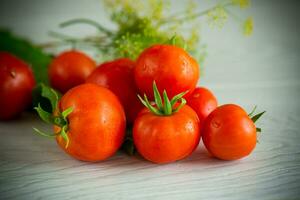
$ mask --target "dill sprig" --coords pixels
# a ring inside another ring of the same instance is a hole
[[[213,6],[204,10],[200,10],[195,2],[191,0],[187,2],[187,7],[176,13],[170,15],[170,2],[163,0],[149,0],[145,1],[125,0],[102,0],[109,13],[112,22],[117,25],[117,30],[109,30],[96,21],[88,19],[75,19],[61,23],[59,27],[64,28],[76,24],[85,24],[93,26],[98,30],[97,35],[87,36],[80,38],[76,38],[53,32],[50,34],[61,41],[44,44],[42,47],[46,48],[69,44],[76,47],[82,45],[94,48],[103,61],[119,57],[127,57],[132,59],[136,59],[140,52],[151,45],[156,44],[168,43],[175,33],[177,37],[176,46],[185,47],[188,52],[199,61],[201,66],[206,54],[206,46],[201,43],[200,38],[199,18],[206,17],[206,20],[210,27],[222,28],[230,17],[241,24],[242,30],[245,35],[250,35],[253,30],[253,21],[251,17],[244,20],[238,17],[233,11],[235,8],[244,9],[250,6],[250,0],[227,0],[219,1]]]

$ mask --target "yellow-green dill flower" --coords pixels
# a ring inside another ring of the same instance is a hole
[[[250,5],[250,0],[232,0],[232,3],[236,5],[237,5],[241,6],[239,7],[243,9],[249,7]]]
[[[213,27],[215,26],[219,28],[222,28],[227,20],[228,16],[227,12],[225,10],[222,6],[219,6],[211,10],[207,13],[208,23],[211,27]]]
[[[248,36],[252,34],[253,30],[253,21],[252,17],[249,17],[244,21],[243,26],[243,31],[244,35]]]

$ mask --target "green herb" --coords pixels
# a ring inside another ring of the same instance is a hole
[[[183,47],[195,57],[201,64],[206,54],[206,46],[200,43],[200,23],[199,19],[206,16],[208,24],[212,27],[222,28],[230,17],[242,25],[243,31],[245,35],[250,35],[253,30],[253,22],[251,17],[244,20],[236,16],[232,11],[233,8],[237,8],[244,9],[250,6],[250,0],[226,0],[220,1],[210,8],[201,10],[194,1],[186,1],[187,7],[179,12],[171,15],[166,13],[170,10],[170,2],[162,0],[149,0],[145,1],[125,0],[104,0],[104,3],[110,15],[111,21],[118,26],[116,30],[111,30],[103,26],[99,22],[88,19],[75,19],[61,23],[59,27],[63,28],[77,24],[86,24],[95,27],[98,31],[98,35],[89,36],[82,38],[77,38],[52,32],[52,36],[61,40],[61,43],[55,42],[44,44],[44,47],[53,47],[70,43],[74,46],[84,44],[95,48],[102,60],[109,60],[118,57],[127,57],[135,60],[139,54],[146,48],[154,44],[168,43],[169,39],[176,33],[176,45]]]

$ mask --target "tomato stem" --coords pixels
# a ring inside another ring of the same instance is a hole
[[[163,116],[168,116],[179,111],[186,103],[186,100],[182,97],[188,92],[183,92],[174,96],[170,101],[166,90],[163,91],[163,103],[161,96],[157,87],[155,81],[153,82],[153,86],[154,100],[155,106],[152,105],[149,101],[145,93],[144,96],[144,100],[139,94],[138,97],[144,106],[148,108],[150,111],[156,115]],[[176,108],[175,106],[178,101],[180,101],[180,103]]]
[[[52,108],[52,113],[50,113],[46,111],[38,104],[38,106],[34,108],[37,112],[42,120],[47,123],[55,125],[61,128],[59,132],[58,133],[50,134],[41,131],[35,128],[33,128],[35,132],[41,135],[49,138],[53,138],[59,136],[57,135],[61,135],[63,139],[64,139],[66,143],[65,148],[68,148],[69,142],[69,138],[67,133],[68,129],[68,120],[67,118],[69,114],[73,112],[73,107],[70,107],[63,111],[64,112],[57,111],[58,107],[58,94],[53,89],[48,87],[44,85],[42,85],[42,96],[50,100]]]

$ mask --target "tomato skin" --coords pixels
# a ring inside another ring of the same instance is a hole
[[[171,162],[185,158],[193,152],[199,143],[200,137],[199,122],[196,112],[186,105],[176,113],[172,115],[168,116],[158,116],[153,114],[147,109],[143,109],[139,114],[137,118],[134,123],[133,130],[133,140],[138,152],[146,159],[155,163],[166,163]]]
[[[153,99],[152,85],[154,80],[155,80],[160,93],[162,94],[164,88],[166,90],[170,99],[177,94],[189,90],[189,94],[193,91],[196,86],[197,82],[199,78],[199,67],[196,61],[185,51],[181,48],[175,46],[169,45],[154,45],[143,51],[139,57],[138,57],[134,71],[135,81],[140,93],[143,94],[145,93],[148,97],[148,98]]]
[[[83,53],[75,50],[71,50],[62,53],[55,58],[53,60],[50,64],[48,71],[48,74],[51,86],[61,92],[64,93],[71,88],[80,84],[84,83],[86,79],[95,68],[96,64],[90,57]]]
[[[202,132],[202,136],[203,142],[208,151],[214,156],[220,159],[227,160],[234,160],[239,159],[248,155],[253,151],[256,145],[257,136],[256,131],[256,127],[252,120],[248,116],[246,112],[240,107],[236,105],[232,104],[229,104],[220,106],[216,109],[206,118]]]
[[[65,149],[65,141],[60,134],[57,137],[57,142],[64,151],[73,157],[79,160],[95,162],[103,160],[113,155],[120,147],[123,141],[125,133],[125,126],[126,124],[124,111],[117,97],[108,89],[95,84],[87,83],[75,87],[69,90],[62,98],[59,105],[60,109],[64,110],[70,107],[74,109],[72,113],[68,115],[69,129],[67,133],[70,141],[69,146]],[[54,126],[55,133],[61,128]]]
[[[207,116],[215,109],[216,109],[218,104],[216,98],[211,91],[206,88],[202,87],[197,87],[193,92],[192,94],[187,97],[187,104],[196,111],[197,114],[201,124],[202,125]]]
[[[0,108],[1,106],[0,115],[0,120],[6,120],[14,118],[27,108],[30,105],[32,97],[31,94],[35,84],[34,76],[29,66],[24,62],[18,58],[9,53],[5,52],[0,52]]]
[[[101,86],[105,87],[109,89],[116,94],[116,95],[120,100],[124,108],[126,114],[126,118],[128,123],[132,123],[136,117],[138,113],[143,107],[138,98],[137,97],[137,91],[134,80],[133,74],[133,70],[135,63],[129,59],[125,58],[121,58],[116,60],[108,62],[102,64],[93,71],[87,78],[86,82],[90,83],[94,83]]]

